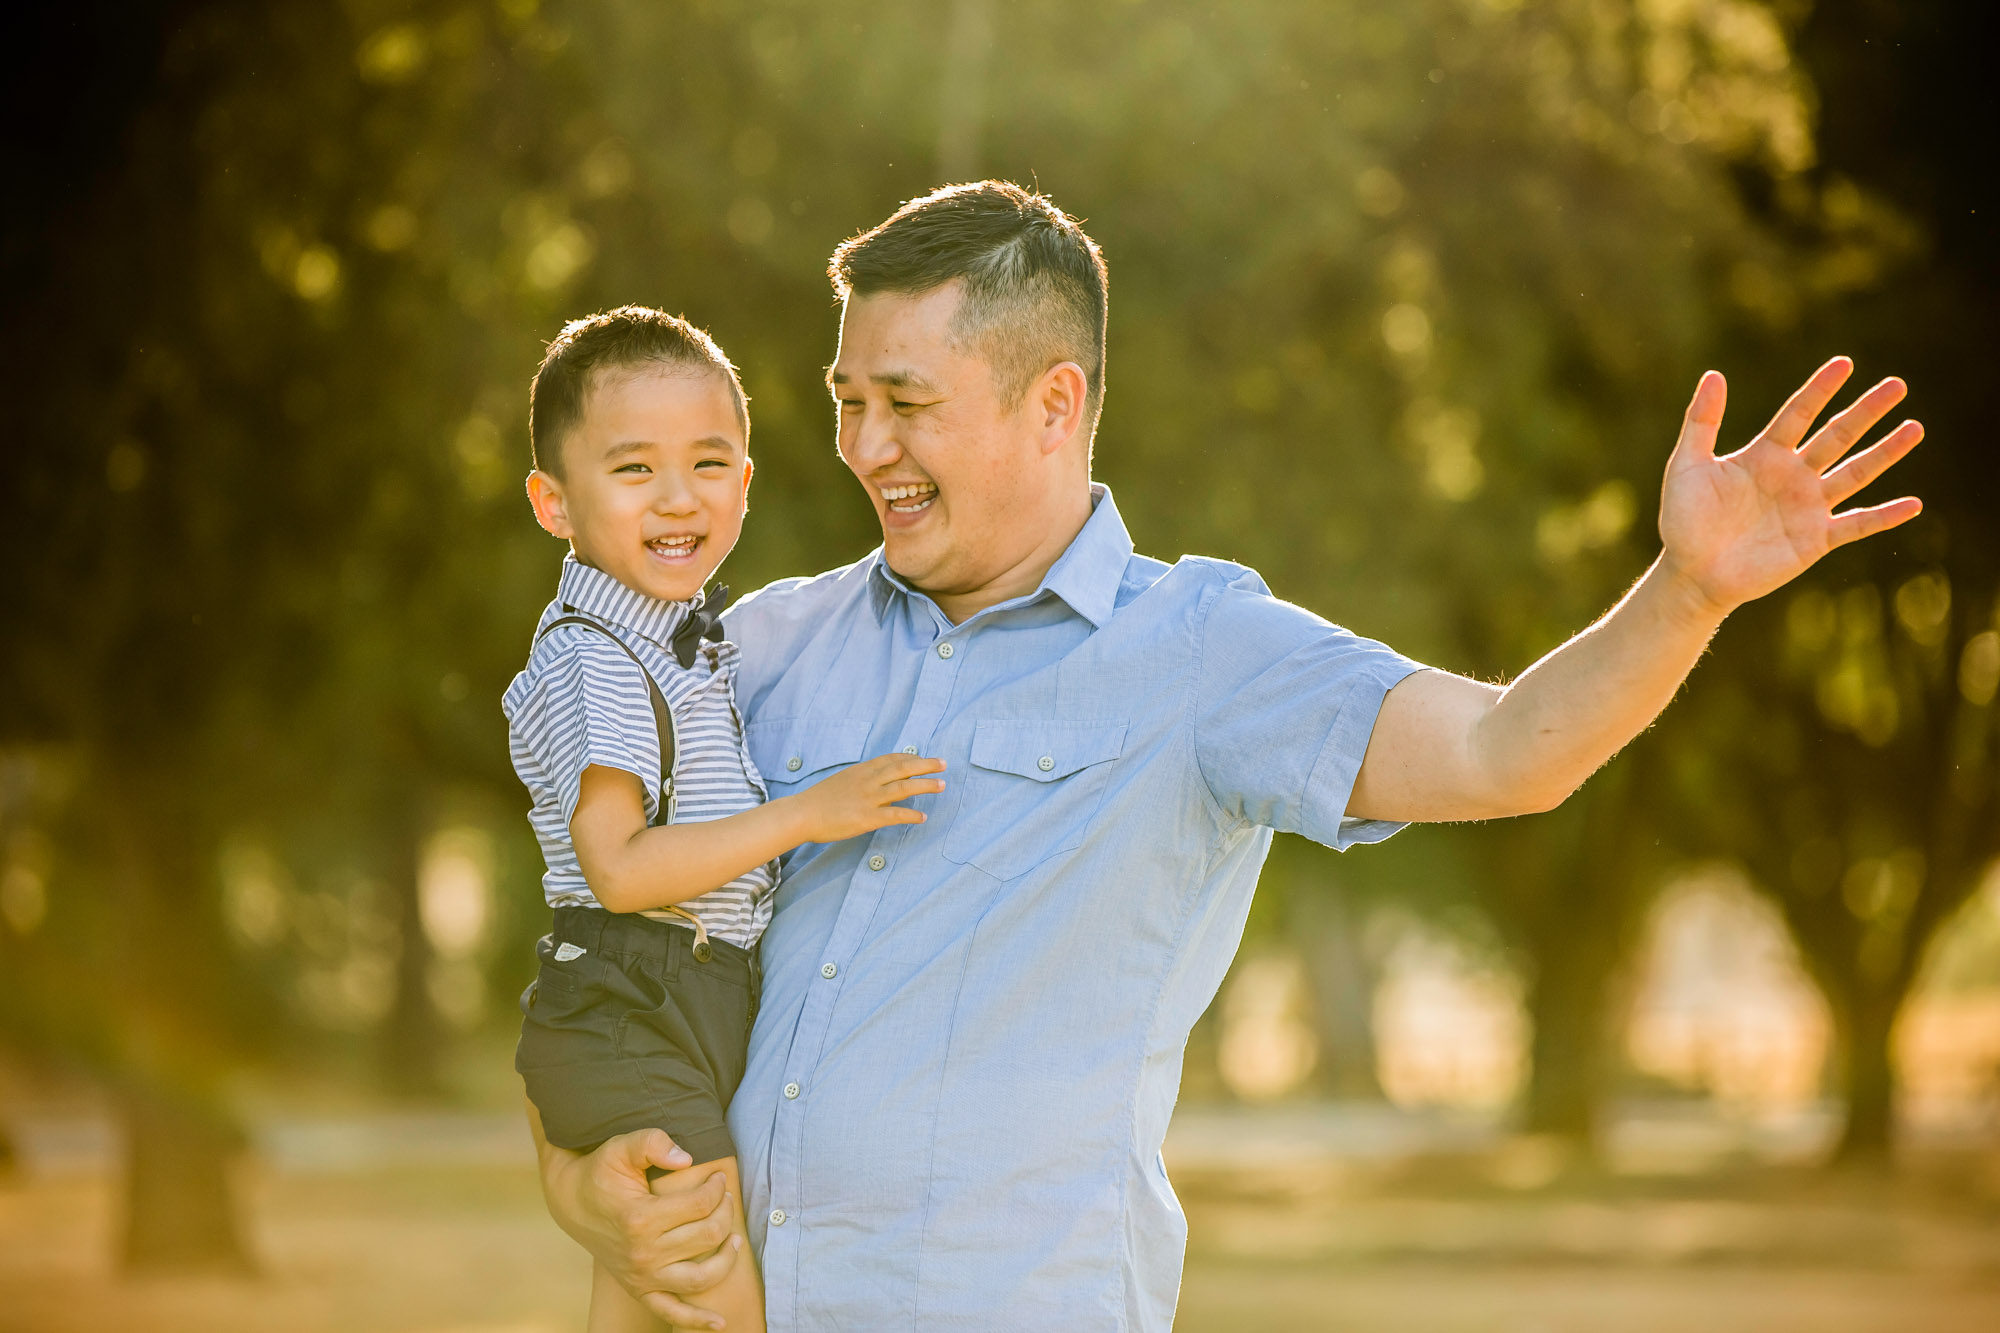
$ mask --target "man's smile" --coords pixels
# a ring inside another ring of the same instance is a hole
[[[891,513],[911,514],[919,513],[930,507],[937,497],[938,487],[934,482],[917,482],[877,488]]]

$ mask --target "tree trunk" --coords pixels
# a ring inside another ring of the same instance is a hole
[[[399,942],[393,998],[381,1035],[382,1072],[388,1087],[401,1094],[420,1097],[436,1096],[444,1086],[440,1065],[444,1045],[442,1025],[428,986],[434,952],[422,921],[421,887],[422,827],[415,800],[400,800],[381,814],[388,888],[392,898]]]
[[[1324,1094],[1343,1100],[1380,1100],[1384,1096],[1378,1079],[1376,1052],[1372,1022],[1375,978],[1362,950],[1346,893],[1337,884],[1294,884],[1289,903],[1293,941],[1301,953],[1312,996],[1312,1017],[1320,1048],[1317,1083]]]
[[[1604,1095],[1607,1070],[1606,996],[1618,956],[1616,941],[1589,927],[1598,924],[1584,915],[1577,929],[1537,950],[1536,972],[1526,998],[1531,1027],[1529,1080],[1524,1100],[1523,1128],[1529,1132],[1559,1136],[1592,1151],[1598,1143],[1598,1112]]]
[[[206,881],[215,845],[199,804],[173,771],[134,769],[116,774],[101,792],[103,808],[113,812],[115,835],[104,843],[107,895],[116,908],[110,920],[105,1022],[115,1033],[109,1079],[127,1131],[126,1204],[122,1257],[134,1269],[221,1269],[244,1272],[251,1267],[234,1214],[228,1167],[243,1138],[215,1091],[228,1071],[231,1019],[246,998],[219,959],[223,943]]]
[[[1832,1160],[1843,1165],[1873,1165],[1889,1160],[1894,1137],[1894,1078],[1891,1056],[1891,1039],[1901,994],[1867,994],[1858,998],[1845,1023],[1842,1081],[1848,1116]]]
[[[182,1097],[132,1089],[121,1098],[128,1132],[127,1207],[123,1246],[126,1267],[136,1270],[201,1269],[247,1272],[253,1267],[237,1224],[230,1182],[230,1162],[243,1143],[240,1132],[220,1111]]]

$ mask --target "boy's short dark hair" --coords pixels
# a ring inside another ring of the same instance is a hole
[[[747,445],[749,430],[747,400],[736,367],[707,333],[683,319],[654,308],[629,304],[568,322],[550,344],[530,386],[530,447],[534,466],[561,479],[563,442],[583,417],[588,394],[599,372],[652,368],[720,376],[730,392]]]
[[[839,297],[882,293],[923,294],[955,279],[963,281],[964,298],[953,319],[952,334],[974,345],[992,369],[996,391],[1004,403],[1016,403],[1040,374],[1062,361],[1073,361],[1086,372],[1088,412],[1093,425],[1102,403],[1108,272],[1099,248],[1076,221],[1043,196],[1002,180],[948,186],[904,204],[883,223],[842,243],[831,256],[828,274]]]

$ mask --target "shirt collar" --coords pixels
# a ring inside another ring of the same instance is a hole
[[[1091,484],[1092,512],[1084,526],[1043,577],[1034,595],[1054,594],[1096,628],[1102,628],[1115,609],[1116,597],[1134,548],[1108,487],[1095,481]],[[870,586],[871,600],[878,619],[885,616],[895,597],[913,592],[887,565],[880,547],[871,556]]]
[[[565,556],[558,586],[558,601],[568,610],[573,610],[637,633],[663,646],[668,645],[674,632],[701,601],[702,595],[688,601],[672,601],[657,599],[631,589],[603,571],[581,562],[573,552]]]

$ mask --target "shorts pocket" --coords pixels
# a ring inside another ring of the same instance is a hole
[[[1127,730],[1124,722],[1089,722],[988,720],[976,724],[961,802],[940,848],[950,861],[973,866],[1000,879],[1010,879],[1082,844],[1113,776]]]
[[[616,1014],[626,1006],[619,993],[625,987],[604,985],[605,964],[592,954],[558,962],[552,955],[550,936],[537,944],[542,960],[534,980],[521,996],[522,1030],[516,1054],[517,1070],[568,1064],[613,1056]]]

